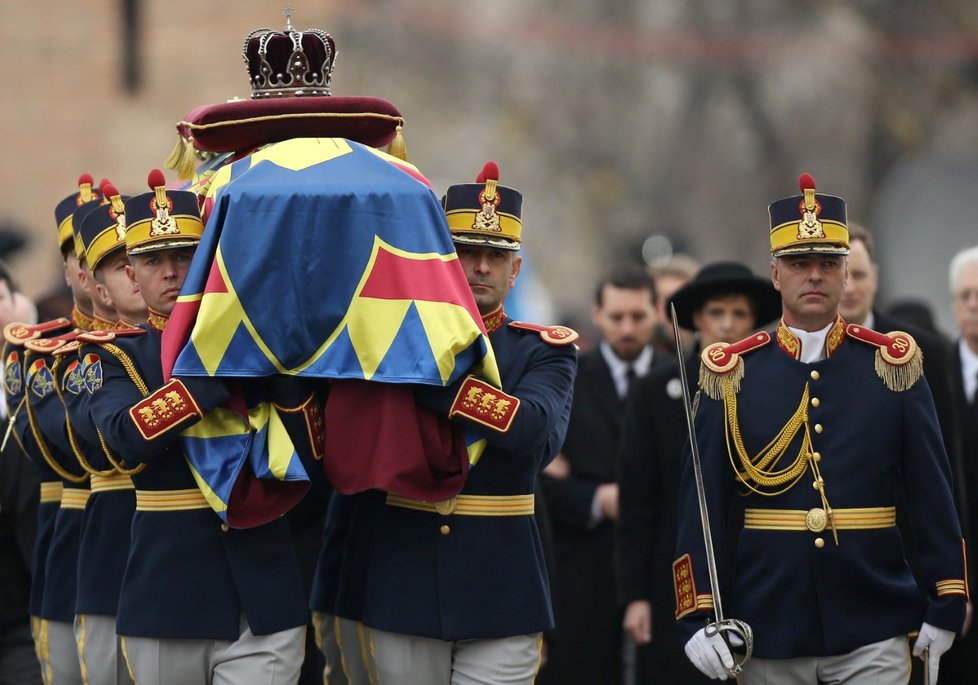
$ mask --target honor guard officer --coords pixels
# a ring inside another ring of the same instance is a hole
[[[539,665],[541,632],[553,626],[546,570],[534,513],[534,487],[539,470],[557,453],[567,429],[576,363],[574,330],[509,321],[502,306],[520,271],[521,193],[499,184],[496,165],[489,162],[477,182],[449,187],[444,201],[449,227],[501,373],[503,391],[470,376],[446,388],[417,388],[418,404],[476,430],[489,443],[478,464],[474,465],[460,494],[450,500],[433,503],[375,491],[359,495],[350,519],[336,614],[362,623],[360,629],[371,648],[360,654],[344,641],[344,661],[367,659],[369,682],[438,684],[488,682],[533,683]]]
[[[964,547],[951,493],[948,462],[917,345],[911,336],[898,331],[884,334],[843,321],[837,310],[846,280],[848,243],[844,200],[815,192],[815,180],[803,173],[800,194],[770,205],[772,281],[781,294],[784,314],[774,334],[759,332],[735,344],[718,343],[703,349],[695,425],[719,581],[732,615],[753,627],[753,657],[743,667],[742,683],[907,683],[910,671],[907,635],[919,630],[912,653],[929,659],[930,682],[937,683],[938,661],[962,626],[967,598]],[[686,654],[704,674],[726,679],[734,662],[723,635],[703,626],[714,605],[704,548],[694,473],[688,448],[679,498],[679,534],[674,571],[677,619],[687,639]],[[903,485],[925,588],[921,592],[903,556],[894,503]],[[726,530],[737,536],[735,552],[727,551]]]
[[[131,546],[119,603],[117,629],[134,680],[142,685],[169,683],[203,684],[212,682],[295,683],[300,668],[307,612],[288,526],[284,518],[252,529],[237,530],[221,524],[201,492],[177,442],[180,433],[229,396],[223,384],[213,379],[173,379],[164,384],[161,360],[161,335],[177,298],[202,230],[196,194],[165,189],[163,174],[155,170],[149,176],[151,192],[135,196],[125,203],[126,247],[131,263],[128,273],[146,301],[150,316],[141,336],[120,337],[113,331],[85,337],[99,343],[80,350],[86,361],[86,391],[91,393],[91,415],[109,450],[132,474],[137,493]]]
[[[31,432],[43,458],[60,477],[63,485],[60,504],[45,564],[45,589],[42,601],[41,626],[43,669],[49,682],[84,682],[73,628],[77,587],[78,554],[83,512],[90,494],[90,478],[74,455],[65,427],[66,409],[58,392],[64,371],[63,358],[52,355],[53,350],[75,338],[82,330],[77,325],[86,323],[92,325],[93,320],[80,313],[88,298],[79,273],[83,246],[78,230],[86,217],[102,204],[101,196],[90,189],[90,177],[81,177],[79,197],[83,195],[89,200],[80,204],[69,196],[56,209],[68,280],[75,298],[72,319],[76,329],[55,336],[25,341],[25,408]],[[58,212],[72,209],[70,219],[62,220]]]
[[[89,385],[99,383],[97,365],[90,370],[89,365],[98,360],[97,354],[78,357],[79,341],[75,340],[56,349],[53,354],[61,359],[62,372],[59,391],[67,411],[66,429],[71,447],[80,464],[90,474],[91,494],[84,510],[79,548],[78,579],[74,626],[82,672],[88,685],[112,685],[131,682],[116,632],[116,615],[122,581],[129,550],[131,522],[135,508],[134,486],[130,477],[135,470],[128,469],[107,450],[103,449],[102,442],[91,421]],[[88,284],[95,302],[93,326],[100,330],[116,329],[119,336],[141,334],[143,330],[130,327],[122,329],[107,314],[115,311],[112,300],[104,297],[107,263],[116,266],[111,275],[113,287],[123,291],[116,299],[138,318],[140,309],[145,312],[142,296],[134,289],[126,274],[124,198],[111,183],[104,183],[101,188],[106,202],[88,214],[82,222],[79,232],[85,256],[83,262]]]
[[[99,222],[90,218],[83,225],[83,236],[86,243],[86,260],[94,279],[93,298],[98,299],[103,307],[114,310],[117,316],[114,328],[127,329],[146,322],[148,313],[145,301],[128,276],[126,268],[130,263],[125,248],[125,229],[124,203],[130,197],[119,195],[115,187],[110,184],[105,186],[106,196],[111,206],[103,206],[99,211]]]
[[[79,177],[79,192],[62,200],[56,208],[55,212],[58,225],[58,241],[62,256],[66,282],[73,296],[73,308],[71,314],[71,322],[79,330],[88,330],[92,327],[93,307],[90,295],[82,283],[83,276],[80,264],[81,254],[75,239],[74,224],[74,212],[83,205],[95,200],[101,200],[100,190],[93,189],[93,177],[86,173]]]
[[[46,458],[51,452],[45,453],[34,436],[26,407],[28,366],[25,361],[28,351],[23,345],[29,340],[57,335],[70,328],[73,320],[76,326],[85,325],[91,320],[78,309],[79,298],[85,296],[77,281],[77,260],[74,254],[73,225],[72,220],[74,211],[83,205],[99,198],[98,191],[92,188],[93,178],[88,174],[81,174],[77,191],[64,198],[55,208],[58,244],[64,263],[66,281],[76,299],[71,321],[63,318],[35,325],[13,324],[5,328],[4,371],[4,386],[8,407],[9,425],[4,439],[16,439],[27,457],[35,464],[40,482],[40,501],[38,513],[38,530],[33,552],[30,606],[33,632],[39,660],[47,678],[51,651],[62,656],[71,674],[63,682],[78,682],[81,674],[72,668],[71,656],[74,652],[74,637],[69,642],[67,632],[56,628],[53,642],[48,624],[42,617],[46,563],[54,531],[55,520],[60,507],[63,482],[55,469]]]

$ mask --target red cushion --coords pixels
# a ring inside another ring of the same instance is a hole
[[[201,106],[191,111],[184,121],[177,123],[177,131],[185,138],[192,136],[194,145],[199,150],[213,152],[230,152],[294,138],[311,137],[327,137],[344,138],[378,148],[387,144],[394,138],[397,126],[404,123],[403,117],[394,105],[382,99],[364,96],[322,96],[318,97],[294,97],[269,100],[245,100]]]

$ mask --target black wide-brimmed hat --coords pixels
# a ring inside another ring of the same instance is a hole
[[[753,301],[756,313],[755,327],[761,327],[779,317],[782,311],[782,304],[780,295],[769,279],[759,278],[746,266],[737,262],[723,261],[705,265],[691,281],[674,293],[668,304],[675,306],[678,326],[695,331],[692,314],[712,297],[733,294],[743,294]]]

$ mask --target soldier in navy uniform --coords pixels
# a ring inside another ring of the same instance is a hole
[[[62,258],[66,282],[72,294],[73,308],[70,316],[73,326],[80,330],[88,330],[92,327],[94,313],[91,295],[85,286],[82,266],[83,248],[75,236],[74,218],[76,210],[94,200],[102,201],[100,190],[93,188],[93,177],[86,173],[79,177],[79,192],[64,198],[56,207],[55,214],[58,227],[58,240]],[[96,205],[90,205],[78,218],[83,218],[86,213]]]
[[[617,553],[621,599],[625,609],[623,625],[637,644],[637,683],[667,682],[674,685],[701,683],[707,680],[684,657],[672,611],[673,591],[671,568],[676,542],[676,497],[680,478],[682,449],[687,438],[679,365],[671,356],[666,364],[636,381],[625,408],[617,454],[621,493]],[[782,300],[768,278],[757,277],[743,264],[725,261],[705,265],[693,279],[674,293],[669,302],[676,308],[676,326],[696,333],[696,345],[683,358],[691,393],[695,392],[700,349],[718,342],[733,343],[780,317]]]
[[[781,294],[784,314],[774,334],[759,332],[735,344],[718,343],[703,349],[695,422],[721,593],[729,616],[744,621],[753,628],[753,656],[743,668],[742,683],[906,683],[910,674],[910,633],[918,632],[911,653],[927,659],[931,682],[936,684],[940,659],[962,627],[967,597],[965,551],[951,493],[949,465],[918,347],[911,335],[897,331],[884,334],[842,320],[837,310],[846,280],[848,240],[844,199],[815,192],[814,178],[804,173],[800,180],[801,193],[770,205],[772,281]],[[715,605],[707,567],[692,462],[687,448],[679,500],[677,558],[673,565],[678,619],[690,661],[710,677],[725,679],[734,663],[725,636],[706,626]],[[905,559],[896,522],[897,494],[905,484],[907,506],[926,592],[919,590]],[[735,650],[741,641],[734,634],[729,639]]]
[[[367,649],[361,651],[346,642],[342,643],[344,663],[363,662],[369,682],[438,684],[488,682],[532,683],[539,667],[541,633],[554,625],[545,565],[534,515],[534,483],[541,468],[557,453],[567,428],[576,364],[573,330],[509,321],[502,306],[520,270],[521,193],[498,183],[496,164],[488,164],[476,182],[449,187],[444,202],[456,249],[490,339],[501,374],[502,391],[470,375],[446,388],[417,388],[418,404],[474,429],[489,443],[479,462],[474,465],[460,494],[444,502],[425,502],[373,490],[353,497],[335,607],[337,615],[356,623]]]
[[[71,327],[72,321],[62,318],[34,325],[12,324],[4,328],[4,386],[8,408],[8,423],[4,439],[16,441],[26,457],[34,463],[40,483],[37,535],[32,555],[30,611],[37,655],[46,681],[52,675],[51,654],[55,654],[62,677],[61,682],[80,682],[80,670],[77,662],[74,638],[65,625],[63,630],[56,625],[53,636],[43,611],[47,560],[63,490],[63,482],[55,467],[47,458],[53,458],[44,440],[44,451],[35,437],[26,407],[27,401],[28,350],[23,346],[29,340],[58,335]],[[81,174],[78,189],[58,203],[55,210],[59,246],[64,264],[66,280],[76,298],[72,318],[76,326],[85,325],[90,321],[78,308],[85,292],[78,286],[77,265],[73,235],[73,216],[77,208],[100,198],[90,174]]]
[[[78,558],[78,583],[75,604],[74,628],[82,670],[88,685],[113,685],[132,682],[117,638],[115,620],[122,581],[129,550],[130,527],[136,504],[131,471],[104,449],[90,417],[88,382],[97,380],[85,372],[97,356],[78,356],[79,342],[75,339],[52,350],[59,359],[60,379],[59,392],[67,413],[65,427],[74,456],[90,475],[91,493],[83,513]],[[126,263],[124,199],[110,182],[101,185],[105,202],[85,216],[78,231],[83,250],[82,269],[93,298],[93,330],[133,329],[119,324],[113,301],[97,291],[106,287],[106,264],[118,265],[120,259]],[[126,275],[123,264],[122,275],[126,283],[119,283],[119,273],[115,272],[108,278],[121,292],[117,299],[131,315],[138,317],[141,308],[145,319],[145,305]]]
[[[59,221],[59,239],[65,260],[66,274],[75,299],[72,320],[75,329],[49,337],[33,338],[32,331],[23,342],[26,392],[24,408],[31,434],[42,458],[61,479],[63,488],[45,563],[45,586],[41,607],[40,637],[43,674],[49,682],[84,682],[73,625],[77,590],[78,553],[83,514],[90,492],[90,476],[74,456],[74,449],[65,430],[66,410],[59,391],[65,367],[63,359],[52,354],[54,350],[70,341],[82,331],[81,325],[93,326],[94,320],[79,312],[87,295],[80,276],[84,250],[79,231],[86,217],[101,205],[101,196],[90,189],[90,177],[82,176],[77,199],[70,196],[56,207],[56,217],[61,219],[61,211],[71,216]],[[23,331],[10,329],[8,339],[23,335]]]
[[[204,684],[212,682],[293,683],[298,679],[307,617],[301,582],[288,527],[284,518],[251,529],[231,529],[215,515],[197,484],[177,442],[180,433],[229,397],[224,384],[214,379],[172,379],[164,385],[161,361],[161,335],[178,295],[203,228],[194,193],[166,190],[162,172],[150,173],[151,192],[135,196],[125,203],[126,247],[132,265],[127,270],[149,307],[149,318],[136,335],[120,335],[120,331],[82,336],[83,341],[97,343],[84,346],[86,392],[90,392],[91,417],[110,451],[132,474],[136,499],[130,552],[119,600],[117,628],[133,679],[142,685],[162,683]]]

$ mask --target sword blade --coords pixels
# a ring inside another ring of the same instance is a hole
[[[715,556],[709,519],[703,474],[694,425],[693,414],[681,341],[678,328],[675,307],[671,304],[671,313],[674,326],[674,334],[682,388],[683,402],[686,419],[701,521],[712,597],[714,605],[715,619],[718,623],[724,620],[720,594],[719,590]]]

